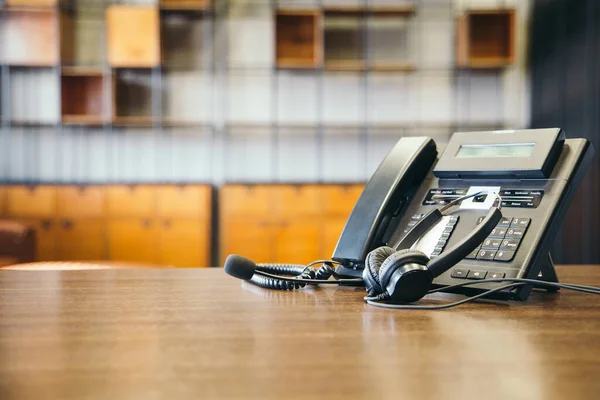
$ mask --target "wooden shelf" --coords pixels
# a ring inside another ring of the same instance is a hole
[[[66,68],[62,70],[61,83],[62,120],[64,124],[95,125],[101,125],[110,121],[110,110],[106,110],[107,99],[104,84],[104,76],[101,69],[93,68]]]
[[[463,68],[500,68],[513,64],[515,56],[515,19],[516,15],[514,10],[488,10],[484,11],[469,11],[459,19],[457,26],[457,43],[456,50],[457,66]]]
[[[416,70],[416,68],[413,64],[407,63],[377,63],[372,65],[368,68],[370,71],[379,72],[412,72]]]
[[[326,61],[325,66],[325,70],[332,71],[366,71],[367,67],[364,60],[333,60],[329,61]]]
[[[275,60],[278,68],[316,68],[321,64],[322,42],[320,23],[320,13],[316,10],[302,10],[298,9],[288,10],[281,9],[276,12],[275,24],[276,50]]]
[[[61,1],[55,0],[5,0],[5,5],[9,8],[21,8],[25,9],[42,8],[47,8],[54,7],[60,3],[65,2],[62,0]]]
[[[108,62],[112,67],[123,68],[148,68],[160,65],[160,33],[158,8],[154,7],[128,6],[113,5],[106,8],[106,19]]]
[[[113,123],[115,126],[132,127],[151,127],[159,123],[159,117],[143,116],[118,116],[114,118]]]
[[[160,0],[159,7],[164,10],[194,11],[204,11],[208,10],[212,8],[212,0]]]
[[[380,17],[390,16],[397,17],[408,17],[415,14],[416,8],[410,4],[406,6],[401,6],[397,7],[389,6],[380,6],[366,7],[354,6],[324,7],[323,11],[325,15],[334,16],[364,15],[368,15]]]
[[[62,121],[63,125],[69,125],[92,126],[101,126],[111,122],[110,121],[106,118],[101,116],[87,115],[62,115]]]

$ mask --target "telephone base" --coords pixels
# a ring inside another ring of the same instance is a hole
[[[543,257],[539,262],[530,269],[530,274],[525,278],[533,279],[542,282],[548,282],[557,283],[559,282],[551,255],[549,253]],[[533,289],[541,289],[552,293],[557,292],[560,288],[551,288],[540,285],[531,284],[533,285],[526,285],[517,290],[515,294],[515,300],[519,300],[523,301],[527,300]]]
[[[342,277],[343,278],[351,279],[352,278],[362,278],[362,273],[363,269],[361,268],[354,269],[340,265],[336,267],[336,273]]]

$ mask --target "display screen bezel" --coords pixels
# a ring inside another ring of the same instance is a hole
[[[455,156],[457,158],[508,158],[519,157],[517,158],[529,157],[533,154],[536,144],[535,142],[531,142],[525,143],[521,142],[519,143],[505,143],[483,144],[461,144]],[[498,152],[494,153],[494,149],[497,151],[501,149],[509,150],[512,149],[526,149],[526,153],[510,153],[508,152],[503,154]],[[474,150],[478,149],[485,150],[482,152],[469,154],[470,149]]]

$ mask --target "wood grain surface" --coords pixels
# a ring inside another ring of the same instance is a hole
[[[481,302],[446,311],[395,311],[378,309],[362,303],[363,290],[350,288],[320,288],[291,292],[267,291],[229,277],[220,269],[157,269],[127,270],[56,271],[0,271],[0,399],[205,399],[209,398],[270,399],[358,398],[373,399],[597,399],[600,391],[600,297],[576,293],[534,294],[527,303]],[[600,285],[600,266],[559,266],[560,281]],[[439,295],[426,302],[447,301],[457,296]]]

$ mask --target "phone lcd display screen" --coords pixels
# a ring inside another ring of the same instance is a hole
[[[475,144],[461,145],[455,157],[458,158],[486,158],[509,157],[528,157],[532,155],[536,143],[514,143],[512,144],[491,144],[481,145]]]

